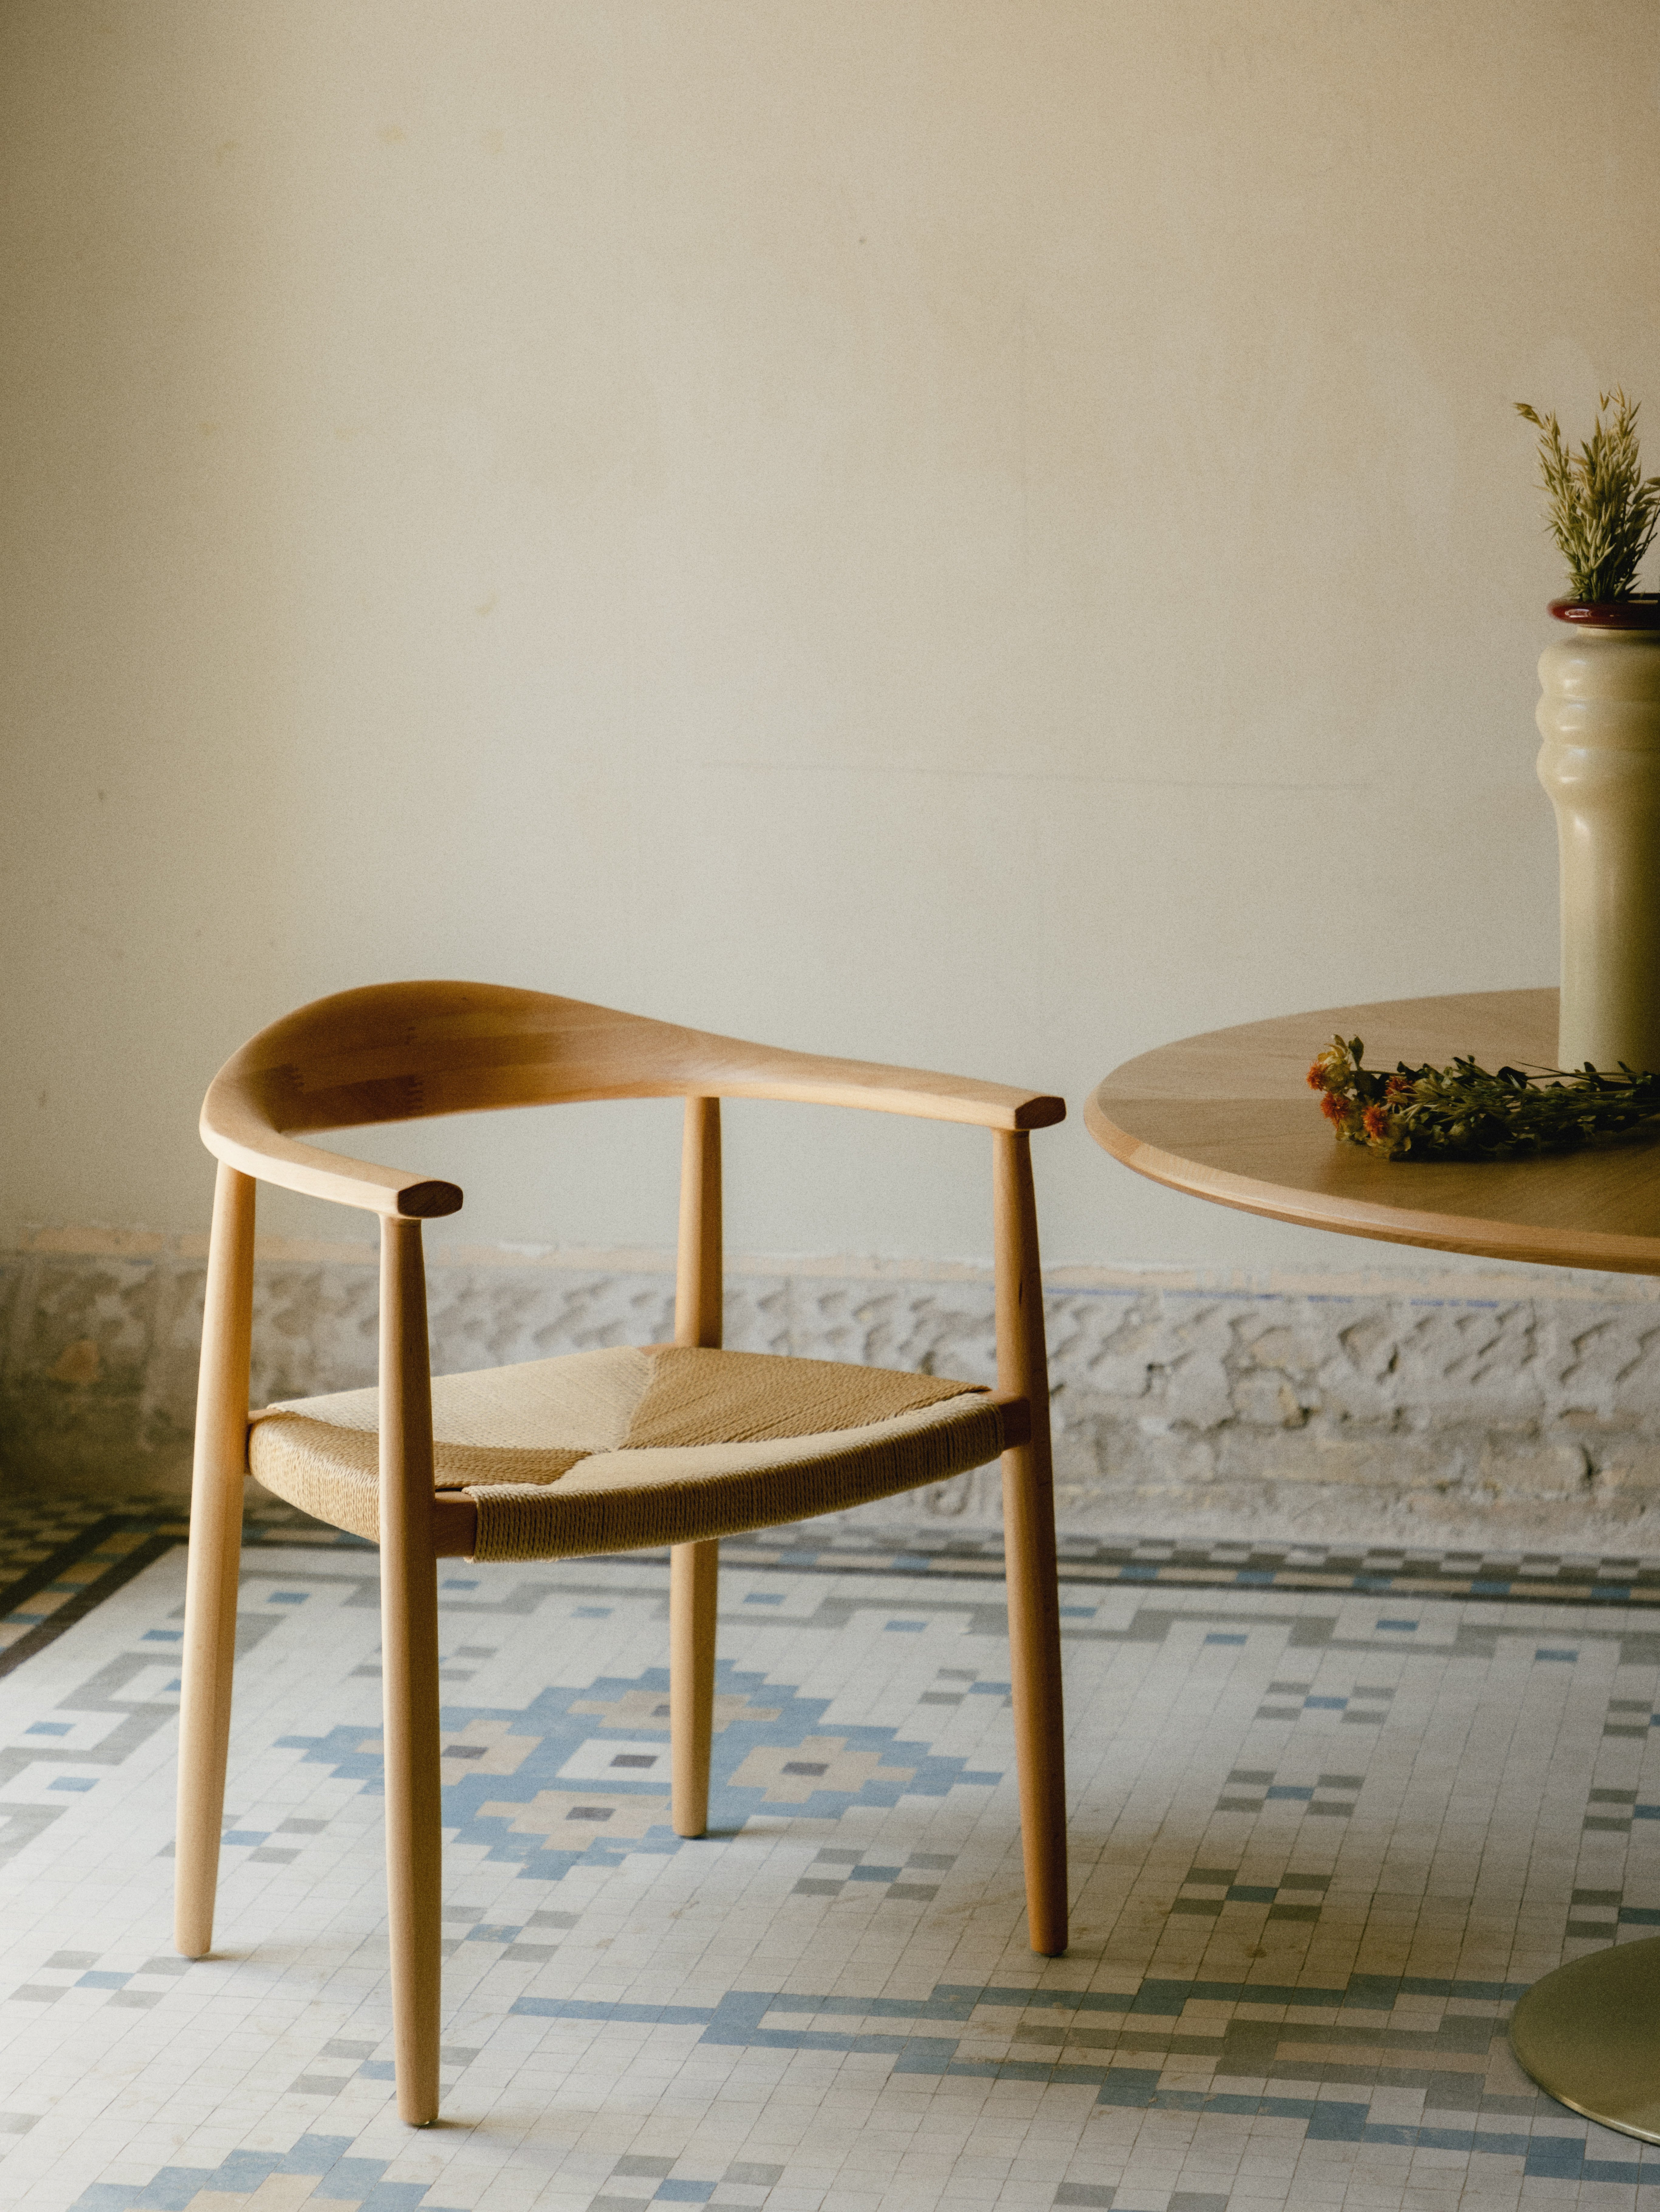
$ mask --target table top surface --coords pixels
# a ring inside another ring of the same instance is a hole
[[[1529,1262],[1660,1274],[1660,1137],[1628,1139],[1575,1152],[1512,1162],[1399,1163],[1335,1139],[1305,1079],[1310,1060],[1336,1034],[1364,1039],[1366,1065],[1388,1071],[1399,1060],[1440,1065],[1470,1054],[1484,1066],[1555,1065],[1558,994],[1553,989],[1463,994],[1329,1008],[1219,1030],[1163,1047],[1123,1064],[1099,1085],[1085,1105],[1085,1126],[1108,1152],[1141,1174],[1198,1197],[1289,1222],[1382,1240]]]

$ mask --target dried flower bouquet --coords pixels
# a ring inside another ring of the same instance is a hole
[[[1364,1041],[1339,1036],[1316,1057],[1307,1073],[1309,1085],[1321,1094],[1321,1109],[1339,1139],[1363,1146],[1391,1159],[1504,1158],[1573,1149],[1595,1139],[1632,1131],[1660,1114],[1660,1076],[1636,1073],[1622,1065],[1616,1075],[1586,1066],[1580,1071],[1541,1070],[1535,1077],[1510,1066],[1488,1073],[1472,1058],[1456,1058],[1449,1067],[1399,1063],[1392,1074],[1363,1066]]]

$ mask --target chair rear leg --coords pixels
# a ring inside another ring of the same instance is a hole
[[[685,1838],[706,1833],[715,1658],[719,1540],[705,1540],[672,1547],[670,1591],[672,1822],[675,1832]],[[721,1103],[718,1097],[687,1096],[684,1112],[676,1304],[676,1343],[718,1349],[722,1340],[722,1252]]]
[[[185,1957],[203,1958],[211,1948],[231,1709],[246,1436],[255,1183],[223,1164],[218,1172],[205,1303],[193,1474],[182,1673],[175,1880],[175,1946]]]
[[[702,1837],[707,1826],[716,1642],[719,1556],[718,1540],[674,1546],[671,1553],[670,1628],[671,1658],[672,1821],[676,1834],[684,1838]]]

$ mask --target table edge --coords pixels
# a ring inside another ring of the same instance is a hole
[[[1134,1137],[1115,1122],[1101,1101],[1110,1075],[1090,1092],[1084,1109],[1084,1124],[1097,1142],[1122,1164],[1153,1182],[1202,1200],[1296,1225],[1384,1242],[1514,1261],[1624,1273],[1660,1274],[1660,1240],[1597,1231],[1553,1231],[1462,1215],[1426,1212],[1314,1194],[1201,1165]]]

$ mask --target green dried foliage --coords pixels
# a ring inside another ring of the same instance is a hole
[[[1445,1068],[1400,1063],[1391,1074],[1363,1066],[1364,1041],[1339,1036],[1314,1060],[1306,1077],[1337,1137],[1397,1160],[1514,1158],[1571,1150],[1594,1140],[1635,1130],[1660,1115],[1660,1075],[1635,1073],[1622,1063],[1617,1074],[1600,1072],[1590,1064],[1573,1073],[1546,1069],[1535,1077],[1510,1066],[1488,1073],[1471,1057],[1459,1058]]]
[[[1517,411],[1540,430],[1539,456],[1548,526],[1568,566],[1572,598],[1595,604],[1627,599],[1634,593],[1638,568],[1660,526],[1660,477],[1641,477],[1636,422],[1639,408],[1620,388],[1601,395],[1593,433],[1576,454],[1566,443],[1554,413],[1542,417],[1526,403],[1516,403]],[[1604,423],[1604,410],[1614,408],[1613,422]]]

